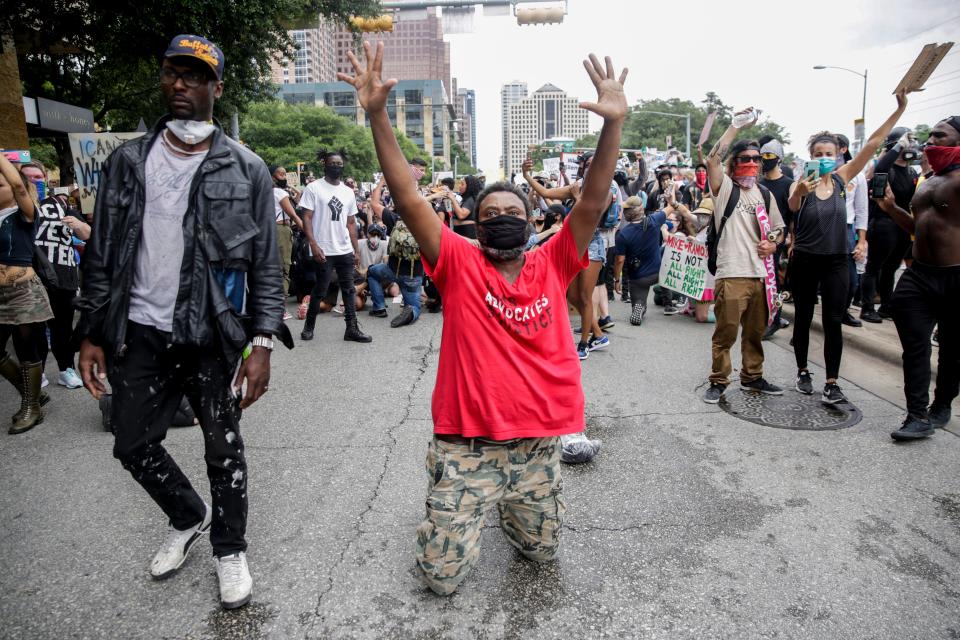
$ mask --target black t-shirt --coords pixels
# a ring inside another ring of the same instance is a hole
[[[388,265],[398,276],[413,277],[422,277],[424,273],[423,265],[421,260],[412,261],[404,260],[394,256],[388,256]],[[381,217],[387,229],[387,243],[390,237],[396,224],[400,219],[399,215],[389,208],[384,208]]]
[[[912,170],[907,166],[901,166],[894,164],[887,168],[888,183],[893,193],[897,205],[906,211],[910,211],[910,204],[916,189],[916,179]],[[874,201],[870,198],[868,211],[870,220],[881,219],[889,219],[889,215],[880,208]],[[882,172],[879,162],[875,172]]]
[[[37,213],[38,226],[35,243],[44,253],[57,274],[57,289],[76,290],[79,283],[79,271],[75,258],[75,252],[73,246],[73,233],[63,222],[63,218],[68,215],[81,216],[77,211],[65,211],[60,202],[54,197],[49,197],[41,201]]]
[[[784,222],[786,228],[790,228],[793,222],[794,215],[790,210],[788,205],[789,193],[793,180],[784,175],[774,180],[770,180],[763,178],[759,179],[759,184],[767,188],[774,197]]]
[[[794,243],[794,250],[819,255],[843,255],[848,253],[848,246],[846,216],[846,200],[840,195],[844,190],[844,183],[833,173],[834,189],[829,199],[822,200],[812,193],[805,198],[800,210],[796,215],[796,223]]]
[[[11,211],[0,212],[0,264],[12,266],[32,266],[34,253],[34,242],[37,217],[31,222],[26,221],[18,207]]]

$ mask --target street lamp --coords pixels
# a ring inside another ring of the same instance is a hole
[[[837,69],[847,71],[863,78],[863,91],[862,114],[861,119],[865,122],[866,86],[867,88],[867,69],[862,73],[847,68],[834,66],[817,65],[812,68],[816,70],[831,69]]]

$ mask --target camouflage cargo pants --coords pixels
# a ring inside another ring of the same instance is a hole
[[[565,511],[560,472],[561,443],[558,437],[535,439],[520,439],[503,444],[490,444],[476,439],[470,444],[456,444],[434,438],[428,447],[426,465],[429,481],[426,503],[426,517],[417,530],[416,559],[430,588],[439,595],[452,594],[478,560],[485,512],[494,505],[498,507],[502,530],[510,543],[529,559],[542,562],[552,560],[559,550],[560,532]]]

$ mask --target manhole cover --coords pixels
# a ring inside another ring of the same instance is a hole
[[[726,391],[719,405],[724,411],[741,419],[754,423],[775,428],[799,430],[836,430],[850,427],[860,422],[863,414],[855,406],[847,402],[831,405],[824,405],[820,400],[820,393],[807,396],[787,389],[782,396],[763,395],[759,393],[734,390]]]

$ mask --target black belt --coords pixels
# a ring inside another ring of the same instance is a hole
[[[477,437],[473,438],[466,438],[459,435],[451,434],[435,434],[435,438],[449,443],[473,447],[475,443],[488,446],[513,446],[529,438],[516,438],[508,440],[494,440],[486,438]]]

